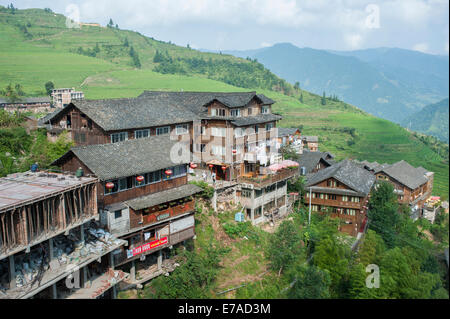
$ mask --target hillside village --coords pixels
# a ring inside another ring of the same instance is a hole
[[[19,10],[12,5],[0,8],[0,244],[0,299],[200,299],[207,298],[268,299],[288,298],[299,299],[337,298],[342,299],[448,299],[448,145],[430,136],[402,128],[331,96],[313,94],[275,75],[255,59],[201,51],[144,36],[138,32],[120,29],[117,24],[80,23],[79,28],[66,28],[66,17],[47,8]],[[379,265],[382,273],[380,289],[369,289],[366,279],[369,265]]]
[[[327,215],[339,221],[338,230],[352,237],[355,246],[367,232],[370,195],[384,181],[392,184],[397,201],[409,209],[413,221],[424,217],[432,223],[440,202],[433,195],[433,173],[402,161],[390,165],[347,159],[337,162],[330,152],[320,152],[320,136],[303,136],[299,128],[277,128],[277,122],[283,117],[273,112],[272,106],[276,101],[256,92],[171,92],[145,91],[136,98],[92,100],[74,99],[41,119],[35,125],[46,129],[49,140],[66,131],[76,145],[52,163],[53,169],[45,170],[34,164],[28,172],[12,174],[0,179],[0,204],[1,216],[0,247],[1,283],[0,298],[117,298],[118,291],[139,288],[161,275],[169,276],[180,264],[170,252],[196,238],[196,218],[198,203],[205,191],[211,189],[209,204],[217,214],[223,213],[226,205],[237,204],[239,208],[234,217],[236,223],[250,222],[254,225],[274,227],[293,214],[300,205],[311,214]],[[304,189],[299,192],[288,192],[288,184],[300,178],[304,181]],[[78,285],[68,288],[67,282],[78,278]],[[74,270],[80,270],[79,276],[74,278]]]

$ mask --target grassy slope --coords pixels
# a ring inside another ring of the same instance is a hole
[[[84,27],[80,29],[64,29],[65,17],[37,10],[22,10],[14,16],[0,12],[0,87],[4,87],[9,83],[21,83],[27,93],[37,95],[42,94],[45,82],[51,80],[59,87],[73,87],[80,88],[86,93],[86,97],[93,99],[102,98],[133,97],[145,90],[238,91],[248,91],[249,89],[238,88],[218,81],[214,81],[198,75],[194,77],[162,74],[152,72],[153,65],[152,58],[156,50],[169,50],[172,56],[201,56],[205,58],[234,60],[231,56],[203,53],[154,40],[130,31],[93,27]],[[448,198],[448,166],[439,156],[401,127],[388,121],[371,116],[350,105],[340,102],[330,102],[325,106],[321,105],[319,96],[303,91],[304,103],[300,103],[296,98],[287,96],[277,92],[254,88],[277,101],[273,109],[285,115],[280,126],[293,126],[304,125],[303,133],[307,135],[320,135],[321,149],[333,152],[341,159],[345,157],[390,163],[403,159],[416,166],[420,165],[436,173],[435,180],[434,193]],[[85,48],[93,48],[96,43],[112,45],[113,54],[109,56],[102,50],[97,59],[68,52],[81,46]],[[131,67],[131,60],[122,44],[126,36],[138,52],[143,68],[138,70]],[[25,25],[29,21],[31,25],[28,29],[34,36],[28,40],[15,24],[19,23]],[[352,137],[341,128],[356,128],[356,138]],[[347,140],[354,140],[354,144],[349,146]]]

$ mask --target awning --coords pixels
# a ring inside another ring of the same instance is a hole
[[[219,160],[214,159],[206,163],[208,165],[213,164],[211,165],[225,166],[229,166],[225,164],[219,161]]]
[[[187,184],[179,187],[174,188],[144,196],[129,200],[124,202],[134,210],[139,210],[154,206],[160,204],[169,202],[175,200],[190,196],[203,191],[203,189],[195,185],[191,184]]]

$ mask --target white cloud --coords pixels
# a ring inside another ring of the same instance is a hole
[[[263,42],[259,45],[262,47],[268,47],[272,46],[272,44],[268,42]]]
[[[412,48],[413,50],[418,51],[425,53],[429,53],[429,47],[428,43],[419,43],[415,44]]]
[[[359,34],[348,34],[344,36],[345,41],[350,49],[353,50],[361,48],[361,46],[363,41],[363,37]]]

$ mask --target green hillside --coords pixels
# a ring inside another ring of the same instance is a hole
[[[0,88],[19,82],[27,95],[43,95],[45,82],[53,81],[56,87],[74,87],[84,91],[88,99],[128,97],[135,97],[145,90],[235,91],[256,90],[277,101],[273,109],[285,116],[280,126],[301,126],[305,135],[319,135],[321,150],[335,153],[339,159],[346,157],[389,163],[403,159],[416,166],[420,165],[436,173],[434,191],[438,194],[448,198],[448,150],[438,155],[434,145],[420,139],[397,125],[370,115],[349,104],[328,99],[325,106],[321,104],[321,97],[303,90],[296,90],[290,84],[274,75],[257,62],[226,55],[201,52],[148,38],[134,32],[102,27],[83,27],[79,29],[69,29],[65,27],[65,17],[38,9],[20,10],[13,14],[0,7]],[[137,67],[134,60],[130,55],[130,46],[136,51],[141,67]],[[303,103],[299,102],[300,94],[303,98]]]
[[[428,105],[418,112],[407,118],[403,121],[402,125],[412,130],[421,132],[430,135],[434,136],[447,143],[449,142],[449,99],[447,98],[437,103]]]

